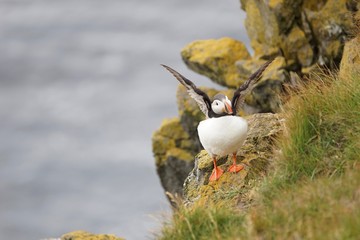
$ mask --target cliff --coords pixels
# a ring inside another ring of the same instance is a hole
[[[298,238],[312,239],[353,238],[360,234],[356,225],[360,220],[356,206],[360,206],[357,196],[359,183],[359,130],[360,94],[359,90],[360,74],[360,37],[356,34],[360,19],[358,1],[334,0],[308,1],[294,0],[254,1],[240,0],[242,8],[247,14],[245,24],[255,55],[250,55],[243,43],[229,38],[196,41],[186,46],[180,53],[185,63],[191,69],[210,78],[214,82],[229,88],[225,91],[227,96],[232,96],[233,89],[240,85],[246,78],[268,59],[277,57],[272,66],[264,72],[260,82],[246,99],[246,104],[241,114],[245,116],[250,126],[250,130],[244,146],[239,149],[238,158],[246,167],[240,174],[225,173],[217,182],[208,183],[207,179],[213,167],[206,152],[202,151],[195,128],[203,117],[195,102],[188,96],[184,88],[179,87],[177,92],[179,117],[165,122],[153,136],[153,149],[160,178],[170,200],[177,208],[171,222],[164,224],[160,239],[183,239],[186,235],[196,239],[288,239]],[[231,163],[231,159],[219,159],[219,165],[226,166]],[[202,88],[212,97],[218,91],[214,89]],[[163,176],[174,178],[170,182]],[[340,67],[339,75],[333,73]],[[180,202],[176,196],[183,197]]]
[[[288,87],[296,87],[302,80],[309,79],[309,74],[319,72],[323,68],[331,70],[339,66],[344,47],[345,40],[352,38],[352,33],[356,27],[354,22],[355,18],[356,1],[335,0],[321,1],[281,0],[265,2],[241,0],[241,7],[247,14],[245,25],[255,54],[251,56],[243,43],[234,39],[228,38],[204,40],[192,42],[182,49],[181,54],[185,64],[191,69],[206,76],[211,80],[230,89],[222,92],[231,98],[233,90],[246,80],[256,69],[268,59],[276,57],[276,59],[264,73],[259,83],[246,99],[242,115],[269,112],[281,112],[281,95],[284,95],[284,89]],[[153,151],[159,176],[165,191],[172,195],[183,196],[183,185],[184,181],[194,166],[194,157],[202,148],[197,135],[197,124],[205,118],[197,105],[182,86],[178,87],[177,98],[179,117],[164,121],[159,129],[153,134]],[[220,92],[215,89],[201,88],[211,97]]]

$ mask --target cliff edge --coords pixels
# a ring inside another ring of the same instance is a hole
[[[176,208],[171,219],[164,224],[158,239],[356,239],[360,234],[359,189],[360,123],[360,37],[358,33],[360,28],[359,2],[350,0],[322,0],[318,1],[284,0],[254,1],[240,0],[242,8],[248,14],[245,23],[254,53],[252,57],[241,42],[228,38],[194,41],[181,51],[182,58],[189,68],[208,77],[213,81],[228,88],[227,95],[231,97],[233,89],[237,87],[266,60],[276,57],[276,61],[264,73],[260,82],[246,99],[246,103],[241,115],[247,119],[250,128],[245,144],[238,151],[238,159],[246,168],[237,174],[225,173],[217,182],[208,182],[208,177],[212,170],[211,160],[199,143],[195,127],[203,118],[196,104],[181,86],[178,90],[179,117],[175,120],[178,128],[185,133],[186,137],[175,134],[168,138],[175,143],[164,148],[161,156],[170,156],[174,148],[185,150],[187,154],[179,158],[186,160],[186,170],[177,164],[176,171],[184,170],[175,187],[170,184],[166,186],[169,199]],[[171,166],[176,157],[162,157],[161,166]],[[154,144],[163,130],[169,124],[165,122],[153,137]],[[231,160],[223,157],[219,162],[220,167],[229,165]],[[204,88],[209,95],[215,94],[217,90]],[[185,149],[180,146],[185,138],[187,142]],[[157,145],[153,145],[156,159]]]

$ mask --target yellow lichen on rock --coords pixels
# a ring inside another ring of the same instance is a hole
[[[193,167],[193,157],[199,149],[195,139],[194,141],[185,130],[181,124],[179,118],[173,118],[171,119],[165,119],[162,123],[161,127],[158,130],[154,132],[152,139],[152,149],[155,159],[156,169],[161,181],[163,188],[168,192],[174,195],[177,194],[181,195],[183,182],[186,177]]]
[[[251,42],[251,45],[255,52],[255,57],[258,58],[262,56],[272,56],[276,55],[279,51],[279,47],[277,47],[280,43],[281,39],[279,38],[281,30],[278,22],[276,17],[274,13],[268,5],[263,1],[246,1],[245,6],[245,11],[247,12],[247,16],[245,20],[245,26]]]
[[[110,234],[95,234],[84,231],[75,231],[63,235],[61,238],[61,240],[124,240],[124,238],[120,238],[114,235]]]
[[[345,37],[352,31],[354,24],[352,20],[351,13],[347,8],[347,0],[328,0],[325,4],[320,10],[316,11],[312,11],[309,9],[303,9],[306,15],[306,19],[309,23],[311,27],[312,31],[312,36],[316,39],[319,55],[318,62],[322,65],[331,63],[331,61],[339,62],[341,58]]]
[[[193,159],[193,155],[187,151],[184,150],[180,148],[175,147],[170,149],[166,152],[165,159],[174,158],[179,159],[187,161],[192,161]]]
[[[284,40],[282,41],[280,45],[288,65],[293,65],[299,63],[305,67],[312,65],[314,56],[312,48],[307,39],[304,32],[297,26],[294,26],[291,30],[289,34],[285,36],[283,36]]]
[[[351,19],[351,13],[348,6],[348,0],[306,1],[296,0],[279,0],[259,1],[241,0],[242,6],[247,13],[245,24],[256,58],[267,57],[281,53],[287,59],[287,65],[291,66],[295,64],[295,66],[308,67],[317,61],[322,65],[331,63],[334,60],[337,64],[341,57],[344,38],[350,33],[354,25]]]
[[[307,9],[310,9],[312,11],[318,11],[324,6],[327,1],[328,0],[305,0],[307,1],[303,1],[303,7]]]
[[[208,154],[206,151],[207,150],[202,150],[196,157],[198,160],[197,165],[197,169],[202,170],[209,168],[212,168],[213,164],[213,160],[212,159]]]
[[[275,14],[277,21],[279,25],[279,29],[281,33],[288,32],[288,31],[293,25],[297,16],[299,16],[299,8],[301,5],[303,1],[301,0],[269,0],[268,5],[271,10]]]
[[[182,147],[183,148],[181,156],[185,156],[183,160],[188,160],[189,153],[185,154],[187,147],[192,148],[191,143],[188,142],[191,140],[187,132],[183,128],[178,118],[174,118],[168,119],[163,120],[161,127],[155,132],[154,132],[152,140],[153,146],[153,152],[155,156],[156,162],[156,166],[164,165],[169,156],[174,156],[172,153],[178,152],[174,155],[179,156],[179,152],[178,149]]]
[[[227,38],[194,41],[181,50],[182,57],[187,66],[194,71],[207,76],[215,82],[223,86],[236,87],[243,81],[239,77],[235,64],[236,61],[242,59],[249,59],[250,55],[245,46],[242,42],[226,37]]]
[[[184,139],[189,138],[188,134],[185,132],[183,130],[180,124],[179,125],[179,120],[176,118],[173,118],[169,119],[164,119],[161,125],[159,132],[162,136],[170,138],[179,139]]]

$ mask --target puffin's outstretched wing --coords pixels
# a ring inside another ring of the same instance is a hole
[[[263,72],[270,64],[274,59],[268,61],[264,64],[246,80],[234,93],[232,100],[233,115],[236,115],[239,110],[240,109],[241,109],[244,103],[245,97],[246,94],[250,92],[253,88],[254,84],[258,82]]]
[[[211,103],[210,99],[207,94],[195,86],[195,84],[189,80],[173,69],[165,65],[161,64],[164,68],[168,70],[179,82],[186,87],[187,91],[192,98],[196,101],[200,108],[207,118],[210,116],[208,114],[210,110],[211,112]]]

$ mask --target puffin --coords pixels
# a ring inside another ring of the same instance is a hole
[[[243,144],[247,136],[248,129],[248,125],[246,120],[238,115],[238,111],[243,107],[246,94],[252,90],[264,71],[270,64],[274,60],[272,59],[265,63],[255,72],[239,87],[235,90],[231,101],[226,95],[219,93],[214,96],[212,100],[209,97],[205,92],[201,90],[191,81],[170,67],[162,64],[161,65],[167,70],[186,88],[188,93],[196,102],[201,110],[205,114],[206,119],[200,122],[197,128],[199,139],[203,147],[212,159],[214,168],[210,176],[209,181],[215,181],[219,179],[224,172],[217,164],[217,159],[232,154],[233,164],[228,168],[228,172],[236,173],[242,170],[244,166],[236,162],[237,151]]]

